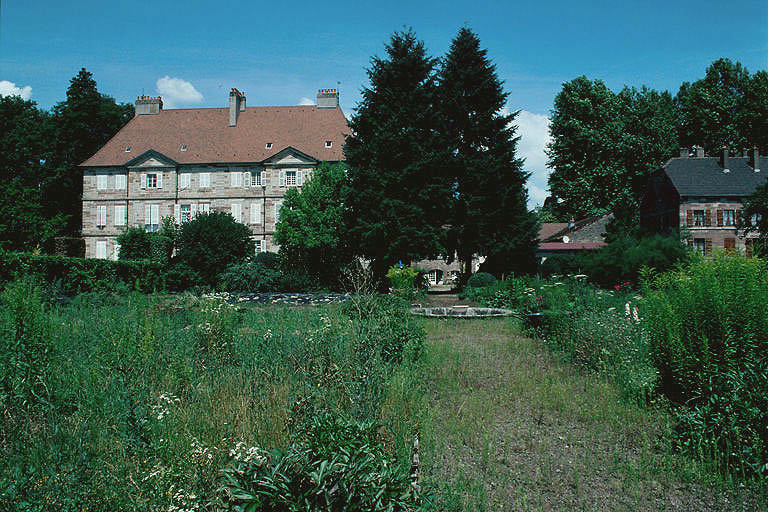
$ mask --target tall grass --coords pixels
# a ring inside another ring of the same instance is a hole
[[[239,308],[215,299],[201,299],[190,296],[163,296],[90,294],[78,296],[66,305],[49,304],[35,286],[16,282],[5,291],[0,309],[4,342],[16,339],[32,353],[18,357],[33,362],[43,352],[50,370],[41,378],[49,392],[48,408],[28,415],[19,396],[38,396],[5,384],[26,379],[20,371],[3,380],[3,406],[0,421],[2,459],[0,463],[0,510],[216,510],[222,469],[231,466],[235,446],[257,446],[267,451],[289,448],[306,428],[307,419],[324,413],[351,422],[375,422],[386,453],[407,471],[414,423],[398,396],[406,365],[413,364],[423,335],[411,319],[402,316],[402,303],[380,304],[376,318],[361,318],[339,306]],[[41,353],[37,339],[47,340]],[[44,338],[34,334],[44,328]]]

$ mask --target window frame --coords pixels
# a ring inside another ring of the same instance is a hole
[[[705,209],[693,209],[693,227],[705,227]]]
[[[155,188],[155,189],[159,188],[157,184],[158,184],[158,174],[156,173],[146,173],[146,189]]]
[[[298,172],[300,171],[294,170],[285,170],[285,187],[298,187]],[[289,178],[292,176],[292,183]]]

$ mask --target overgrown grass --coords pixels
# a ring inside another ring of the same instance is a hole
[[[384,452],[407,474],[414,431],[413,408],[407,401],[408,367],[416,362],[422,335],[397,302],[370,299],[378,315],[362,318],[342,306],[236,308],[216,299],[199,299],[191,296],[81,295],[65,306],[47,303],[27,284],[13,284],[2,300],[3,336],[7,339],[36,340],[38,329],[46,328],[45,356],[51,370],[44,375],[48,398],[30,402],[19,397],[39,395],[35,387],[6,386],[6,380],[37,382],[21,370],[4,378],[0,431],[0,510],[215,510],[220,506],[221,469],[231,465],[235,447],[257,447],[264,450],[287,449],[305,432],[308,419],[326,414],[349,421],[374,422]],[[19,357],[34,365],[39,359],[23,353]]]

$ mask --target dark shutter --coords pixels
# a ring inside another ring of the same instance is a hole
[[[706,238],[705,241],[705,249],[704,254],[707,255],[711,255],[712,251],[712,239],[710,238]]]
[[[687,213],[686,225],[689,227],[692,227],[693,225],[693,210],[689,209],[688,209],[686,213]]]
[[[733,253],[735,250],[735,238],[725,238],[724,241],[724,245],[725,251],[729,253]]]
[[[712,221],[711,215],[711,211],[712,210],[708,209],[704,212],[705,214],[704,225],[708,227],[712,226],[711,220]]]
[[[718,209],[717,212],[717,226],[721,228],[724,224],[724,213],[722,209]]]

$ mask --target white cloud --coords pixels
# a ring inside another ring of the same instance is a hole
[[[180,105],[201,103],[203,100],[203,96],[191,83],[180,78],[166,76],[158,79],[156,83],[156,89],[158,93],[162,98],[164,107],[170,108],[174,108]]]
[[[529,200],[529,208],[542,205],[548,195],[547,182],[550,170],[547,166],[547,157],[544,150],[551,138],[549,131],[550,120],[546,115],[538,114],[523,110],[516,117],[514,122],[518,127],[516,134],[522,137],[518,143],[518,156],[525,158],[524,169],[532,174],[528,180]]]
[[[314,105],[315,103],[312,99],[305,97],[303,97],[299,100],[298,105]]]
[[[19,96],[25,100],[29,100],[31,96],[32,92],[31,86],[17,87],[15,83],[3,79],[0,83],[0,97],[13,96]]]

